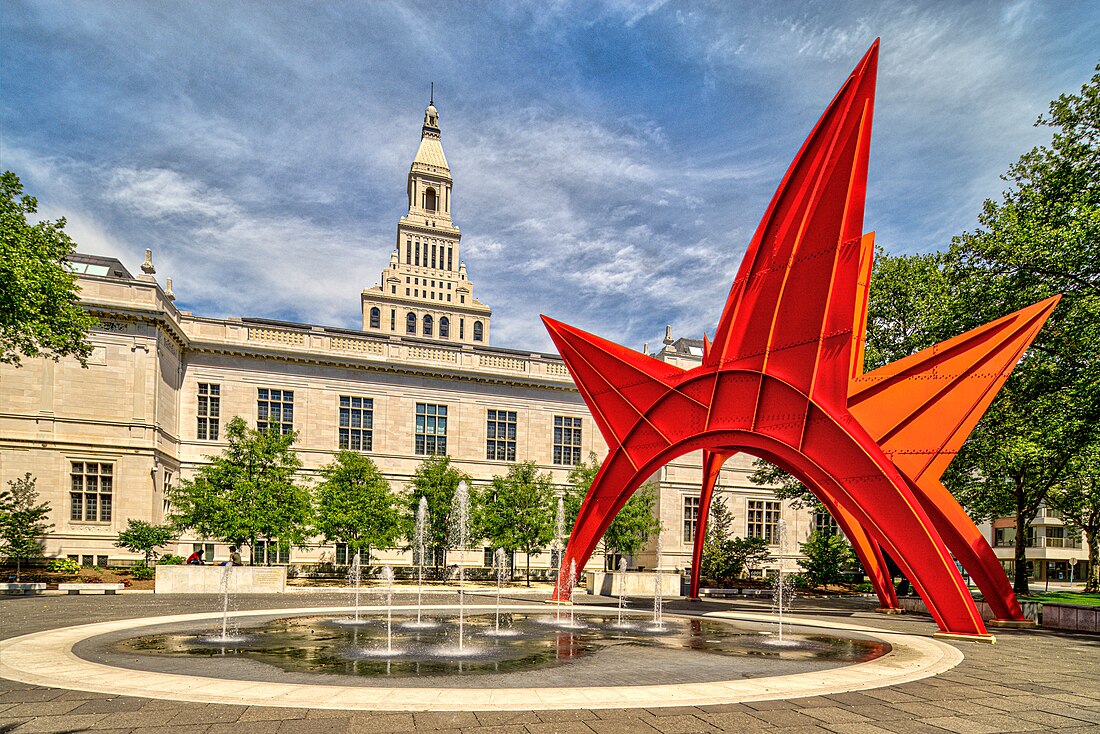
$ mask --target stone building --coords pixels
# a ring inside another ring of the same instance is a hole
[[[452,218],[452,176],[441,145],[438,113],[433,104],[426,111],[421,140],[408,177],[408,212],[398,222],[396,248],[379,284],[362,292],[362,331],[257,318],[210,319],[176,308],[170,282],[159,284],[150,252],[136,276],[114,258],[73,254],[83,304],[101,320],[90,336],[93,351],[86,370],[74,360],[25,360],[22,368],[0,365],[0,482],[31,472],[53,510],[45,553],[96,565],[137,560],[113,543],[130,518],[159,523],[167,518],[166,490],[224,448],[224,426],[235,415],[255,426],[276,425],[299,432],[298,450],[307,481],[342,448],[368,453],[397,489],[403,489],[419,463],[431,452],[445,452],[478,483],[504,473],[511,461],[533,460],[563,486],[572,465],[592,452],[602,456],[607,448],[559,356],[489,345],[491,309],[476,299],[460,254],[460,233]],[[663,528],[660,558],[652,549],[630,560],[633,567],[672,569],[688,567],[698,511],[700,456],[692,453],[666,466],[654,476]],[[718,484],[735,515],[738,534],[757,534],[778,540],[778,520],[785,517],[792,548],[812,530],[813,516],[775,501],[771,493],[748,482],[752,459],[740,455],[726,464]],[[668,338],[654,357],[688,367],[701,362],[700,343]],[[320,546],[267,553],[278,563],[342,559],[341,548]],[[171,551],[184,555],[206,542],[208,560],[228,557],[226,546],[186,536]],[[480,547],[459,555],[463,563],[482,566],[484,555]],[[375,554],[380,560],[402,562],[408,555],[396,549]],[[549,552],[532,558],[532,567],[549,566]]]

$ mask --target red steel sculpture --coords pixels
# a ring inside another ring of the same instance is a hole
[[[863,351],[874,236],[862,230],[879,41],[875,42],[829,105],[790,166],[751,241],[724,308],[712,344],[706,342],[701,366],[686,371],[544,316],[546,326],[610,449],[579,511],[561,566],[583,568],[616,514],[648,475],[675,457],[698,449],[703,451],[703,482],[692,568],[691,595],[696,597],[704,527],[714,486],[723,461],[742,450],[765,459],[794,475],[825,505],[853,545],[885,609],[898,607],[883,551],[895,561],[915,587],[943,632],[986,637],[986,628],[951,555],[972,575],[999,620],[1024,619],[1006,576],[985,539],[939,478],[1057,303],[1054,297],[870,373],[863,373]],[[560,578],[554,597],[565,601],[570,590]]]

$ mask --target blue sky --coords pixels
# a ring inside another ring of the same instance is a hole
[[[0,166],[17,172],[47,218],[65,215],[79,251],[116,256],[134,271],[151,246],[160,278],[173,277],[178,306],[208,316],[258,316],[353,328],[361,326],[358,292],[376,282],[393,246],[430,81],[435,81],[445,149],[455,178],[454,214],[476,295],[493,308],[493,344],[517,348],[551,350],[537,315],[542,312],[634,347],[658,342],[668,322],[678,337],[712,332],[740,258],[780,177],[820,112],[875,37],[882,41],[866,225],[893,254],[944,249],[952,235],[974,227],[982,201],[1005,188],[999,176],[1024,151],[1050,137],[1032,124],[1054,96],[1080,89],[1100,57],[1100,4],[1082,2],[802,3],[544,2],[530,3],[9,2],[0,15]]]

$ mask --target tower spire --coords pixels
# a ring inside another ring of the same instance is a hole
[[[434,81],[433,81],[429,84],[431,84],[430,89],[430,99],[429,103],[430,105],[434,105]]]

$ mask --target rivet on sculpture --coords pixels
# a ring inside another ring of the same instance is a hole
[[[687,371],[543,316],[544,322],[610,449],[581,507],[561,567],[583,568],[612,520],[643,480],[674,457],[696,450],[704,452],[700,520],[706,521],[715,481],[724,459],[743,451],[763,458],[794,475],[827,507],[857,552],[884,608],[898,607],[883,551],[897,563],[924,600],[941,631],[986,637],[986,628],[951,553],[971,575],[999,620],[1024,619],[1003,569],[984,538],[939,478],[1057,303],[1054,297],[867,374],[862,367],[874,234],[863,234],[863,217],[879,41],[875,42],[822,115],[783,178],[748,248],[719,321],[713,344],[705,343],[702,365]],[[696,597],[704,528],[696,532],[690,594]],[[554,597],[563,601],[569,594],[559,581]]]

